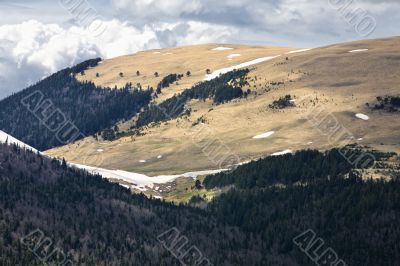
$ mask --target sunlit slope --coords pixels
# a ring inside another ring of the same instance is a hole
[[[129,82],[136,86],[139,82],[143,88],[151,87],[156,88],[158,83],[169,74],[185,74],[184,78],[178,82],[178,85],[174,84],[167,90],[163,94],[159,100],[167,98],[178,92],[189,87],[198,82],[203,80],[208,68],[210,71],[235,65],[262,57],[279,55],[295,49],[283,47],[232,45],[211,44],[205,45],[184,46],[175,48],[145,51],[131,55],[119,57],[103,61],[96,67],[85,72],[85,76],[78,75],[77,78],[82,81],[89,80],[100,86],[107,87],[122,87]],[[190,76],[185,75],[190,71]],[[154,76],[157,71],[158,77]]]
[[[165,173],[179,173],[187,171],[219,168],[218,161],[213,157],[221,155],[213,153],[207,144],[223,148],[228,154],[233,154],[244,161],[283,151],[313,148],[322,150],[347,143],[358,143],[385,150],[399,151],[400,135],[400,113],[381,110],[373,110],[365,105],[374,105],[378,96],[400,96],[400,38],[383,39],[341,44],[295,53],[286,54],[280,51],[281,57],[256,65],[249,75],[250,86],[242,89],[253,91],[249,97],[216,106],[210,101],[203,102],[191,101],[192,115],[187,119],[177,119],[146,129],[144,136],[122,138],[112,142],[96,141],[92,138],[47,152],[64,158],[79,163],[89,162],[105,168],[120,169],[150,174]],[[269,107],[272,102],[289,93],[296,101],[296,106],[277,110]],[[332,132],[322,127],[327,125],[322,122],[329,115],[335,126],[348,132],[348,136],[338,140]],[[363,114],[368,120],[357,118],[355,114]],[[199,79],[204,78],[204,71],[198,71]],[[253,138],[263,133],[265,138]],[[204,133],[201,138],[197,137],[199,131]],[[227,54],[236,53],[228,50]],[[197,123],[201,117],[202,124]]]

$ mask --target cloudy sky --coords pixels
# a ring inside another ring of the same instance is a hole
[[[399,35],[400,19],[400,1],[396,0],[226,0],[222,1],[210,0],[40,0],[0,0],[0,98],[19,90],[60,69],[94,57],[109,58],[148,49],[209,42],[291,46],[292,47],[314,47],[339,42]]]

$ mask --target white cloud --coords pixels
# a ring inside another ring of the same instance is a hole
[[[202,4],[200,0],[170,0],[166,1],[150,0],[113,0],[112,2],[116,11],[124,13],[129,12],[136,20],[140,19],[144,19],[148,22],[148,19],[164,19],[170,17],[175,18],[185,13],[194,13],[202,8]]]
[[[101,35],[94,37],[86,28],[75,26],[64,28],[56,24],[44,24],[33,19],[20,24],[0,26],[0,98],[23,88],[56,71],[94,57],[110,58],[122,55],[134,53],[138,51],[176,45],[224,41],[232,32],[227,27],[211,25],[206,23],[194,22],[169,24],[163,23],[156,26],[139,28],[117,20],[103,21],[105,30]]]
[[[178,45],[211,42],[222,42],[271,45],[285,45],[295,47],[313,47],[327,44],[354,40],[363,38],[335,7],[326,2],[315,0],[227,0],[223,1],[207,0],[170,0],[166,1],[146,0],[118,0],[90,2],[99,17],[105,17],[104,33],[95,38],[91,32],[85,29],[85,25],[78,25],[81,12],[71,12],[60,7],[58,1],[42,0],[29,2],[32,7],[27,9],[15,9],[12,0],[0,1],[0,7],[5,10],[6,20],[15,21],[17,17],[7,18],[7,13],[17,13],[20,20],[30,17],[43,21],[58,21],[59,24],[48,24],[31,20],[18,24],[0,26],[0,97],[22,88],[55,71],[93,57],[109,58],[152,48],[169,47]],[[370,38],[398,35],[400,3],[396,0],[354,0],[349,9],[363,8],[375,18],[378,26]],[[44,6],[52,16],[43,13]]]

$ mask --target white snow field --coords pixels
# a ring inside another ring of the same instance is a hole
[[[242,55],[240,54],[231,54],[226,57],[230,60],[231,60],[237,57],[240,57]]]
[[[113,179],[125,181],[131,185],[131,187],[135,188],[141,191],[145,191],[148,190],[144,187],[153,187],[155,183],[163,184],[173,181],[180,176],[170,175],[169,177],[168,175],[162,176],[150,177],[146,175],[119,170],[110,170],[102,168],[88,166],[79,164],[69,163],[69,165],[75,167],[86,170],[90,173],[94,174],[98,174],[107,179]]]
[[[207,81],[209,81],[213,79],[218,77],[219,75],[227,73],[237,69],[245,68],[250,66],[254,65],[271,60],[280,56],[280,55],[276,56],[272,56],[264,57],[256,59],[246,62],[233,66],[217,70],[210,74],[206,76],[204,80]]]
[[[274,134],[276,133],[273,131],[269,131],[264,133],[253,137],[253,139],[264,139],[269,137],[273,135]]]
[[[308,49],[303,49],[291,51],[285,54],[292,54],[304,52],[311,50],[311,48],[306,48]]]
[[[287,154],[293,153],[293,151],[289,149],[285,150],[280,152],[277,152],[270,155],[272,156],[279,156]]]
[[[85,170],[93,174],[98,174],[107,179],[117,179],[122,180],[130,184],[128,185],[123,185],[124,187],[131,188],[135,188],[141,191],[147,191],[147,187],[149,188],[153,188],[154,184],[163,184],[171,182],[175,180],[179,177],[191,178],[195,179],[200,176],[214,174],[230,170],[228,169],[209,170],[201,171],[189,172],[181,174],[175,175],[163,175],[151,177],[146,175],[130,172],[119,170],[112,170],[84,165],[72,163],[66,163],[70,166]],[[26,144],[20,141],[6,133],[0,130],[0,142],[5,144],[6,140],[9,144],[15,144],[22,148],[31,150],[34,152],[38,152],[37,150]],[[146,162],[146,160],[140,160],[140,162]],[[45,156],[51,158],[53,157]]]
[[[368,51],[370,49],[355,49],[357,50],[353,50],[349,51],[349,53],[353,53],[364,52]]]
[[[15,144],[21,148],[27,149],[32,151],[33,152],[38,152],[38,150],[37,150],[32,147],[28,145],[6,133],[0,130],[0,142],[3,143],[8,142],[8,144]]]
[[[359,114],[354,115],[358,118],[366,121],[370,119],[369,116],[366,115],[361,113],[357,113]]]
[[[163,184],[172,182],[178,178],[181,177],[191,178],[195,179],[199,176],[220,173],[229,169],[210,170],[193,172],[175,175],[163,175],[151,177],[146,175],[130,172],[119,170],[111,170],[83,165],[71,163],[68,165],[83,169],[93,174],[100,174],[103,178],[121,180],[126,182],[130,184],[132,188],[135,188],[141,191],[147,191],[146,187],[153,188],[155,184]]]
[[[222,51],[233,50],[233,48],[227,47],[218,47],[211,50],[214,51]]]
[[[185,173],[181,175],[179,175],[183,177],[197,179],[197,177],[207,175],[211,175],[227,171],[230,169],[218,169],[216,170],[207,170],[191,172]]]

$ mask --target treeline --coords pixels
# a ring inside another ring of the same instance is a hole
[[[274,109],[282,109],[290,107],[294,107],[295,105],[294,100],[291,95],[286,95],[282,97],[281,97],[277,100],[273,101],[273,103],[269,105],[269,108]]]
[[[241,88],[247,84],[246,77],[249,71],[247,68],[243,70],[236,70],[222,75],[210,81],[204,81],[181,93],[170,98],[158,105],[151,105],[142,113],[140,115],[136,125],[138,127],[144,126],[154,122],[158,122],[176,118],[181,115],[186,111],[185,106],[188,101],[195,99],[200,100],[213,99],[214,103],[219,104],[227,102],[233,99],[238,98],[243,96],[243,92]]]
[[[81,73],[89,68],[92,68],[97,66],[98,64],[102,59],[100,58],[96,58],[94,59],[90,59],[78,64],[77,65],[70,68],[72,73],[76,74]]]
[[[184,75],[182,74],[169,74],[162,79],[157,86],[157,90],[156,90],[158,94],[161,93],[162,89],[165,88],[169,87],[169,86],[182,78],[183,78]]]
[[[235,171],[227,173],[222,172],[214,175],[207,176],[204,181],[204,185],[208,190],[216,187],[222,187],[230,185],[234,185],[238,188],[244,188],[267,187],[276,184],[292,184],[297,182],[308,183],[321,179],[333,178],[342,178],[347,174],[356,166],[350,163],[343,154],[346,152],[334,149],[323,153],[316,150],[307,150],[299,151],[294,154],[288,154],[280,156],[271,156],[251,162],[242,166],[238,167]],[[356,158],[362,154],[359,150],[354,149],[347,151],[353,153],[351,157]]]
[[[112,126],[121,119],[128,119],[132,117],[151,101],[153,91],[134,89],[128,85],[122,89],[99,88],[90,82],[80,82],[75,79],[74,74],[96,65],[100,59],[94,59],[82,63],[72,68],[67,68],[56,73],[28,88],[5,99],[0,102],[0,129],[14,136],[24,142],[38,149],[43,150],[66,144],[72,141],[95,133]]]
[[[387,96],[383,97],[380,96],[376,97],[377,102],[372,106],[368,103],[367,104],[366,103],[367,107],[372,107],[373,110],[385,110],[389,112],[398,112],[400,109],[400,97],[392,96]]]

